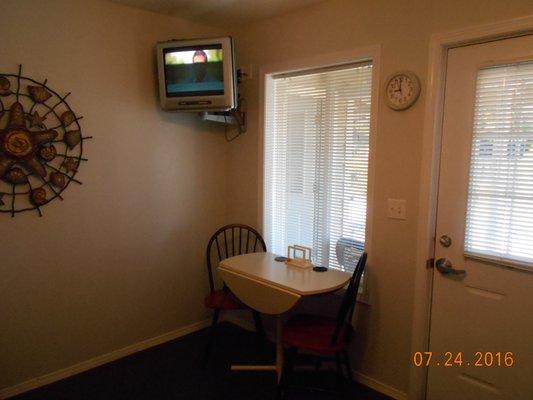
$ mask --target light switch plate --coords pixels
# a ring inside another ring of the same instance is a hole
[[[406,218],[406,200],[402,199],[388,199],[388,204],[387,217],[392,219],[396,219],[405,220]]]

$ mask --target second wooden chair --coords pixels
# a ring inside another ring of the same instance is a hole
[[[277,398],[282,399],[287,383],[288,377],[291,373],[298,350],[309,352],[317,356],[327,358],[333,357],[337,365],[338,373],[342,376],[342,364],[346,366],[347,378],[351,381],[352,371],[347,350],[353,331],[351,324],[359,286],[366,263],[367,253],[363,252],[359,259],[344,295],[339,309],[336,318],[308,314],[295,315],[288,320],[283,329],[283,342],[288,349],[284,370],[279,384]]]

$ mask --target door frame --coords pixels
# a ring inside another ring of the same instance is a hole
[[[427,268],[427,260],[433,259],[434,253],[437,203],[444,97],[447,57],[447,51],[452,48],[515,37],[533,33],[533,15],[431,35],[430,39],[428,71],[423,131],[422,154],[420,177],[419,204],[417,233],[418,241],[421,245],[417,247],[414,293],[411,352],[428,350],[432,291],[433,268]],[[409,385],[409,399],[423,400],[426,396],[427,376],[427,367],[416,367],[411,363]]]

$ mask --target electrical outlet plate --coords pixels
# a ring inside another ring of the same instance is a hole
[[[396,219],[405,220],[406,218],[406,200],[402,199],[388,199],[388,203],[387,206],[388,208],[387,213],[387,217],[392,219]]]

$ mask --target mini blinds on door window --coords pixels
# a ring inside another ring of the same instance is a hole
[[[533,267],[533,61],[488,68],[480,70],[477,80],[473,142],[471,160],[467,216],[465,238],[465,250],[468,255],[494,259],[501,262],[516,263]]]
[[[288,245],[297,244],[312,247],[312,260],[315,264],[352,271],[364,246],[365,239],[372,74],[372,63],[360,63],[300,73],[271,76],[267,81],[264,182],[264,219],[265,237],[272,252],[285,255]]]

